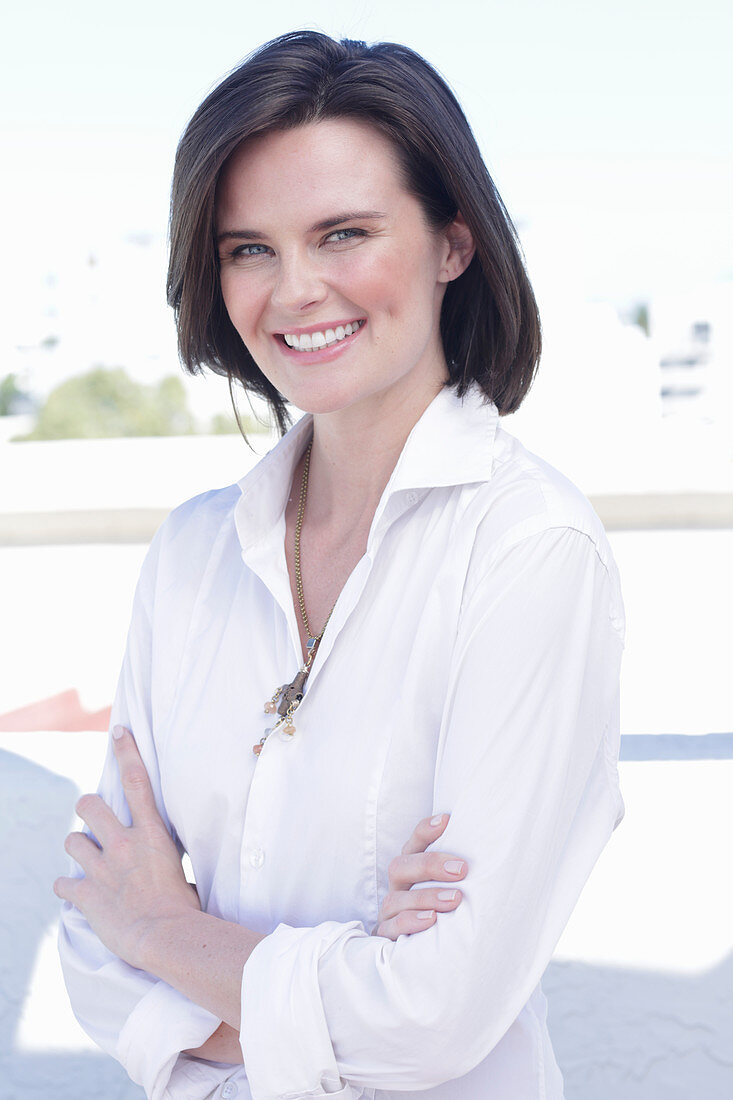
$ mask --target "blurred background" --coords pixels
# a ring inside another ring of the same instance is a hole
[[[0,109],[3,150],[0,365],[0,874],[10,890],[0,934],[0,1097],[141,1097],[116,1064],[92,1048],[70,1013],[56,960],[54,876],[64,872],[63,838],[73,826],[75,797],[96,785],[137,572],[154,529],[174,505],[204,489],[237,481],[276,439],[240,401],[254,451],[237,435],[223,379],[182,376],[164,292],[168,192],[175,145],[188,118],[209,89],[259,43],[287,30],[311,26],[337,36],[404,42],[425,55],[446,77],[464,107],[522,241],[544,322],[545,350],[536,384],[506,428],[581,486],[605,521],[622,576],[629,625],[623,677],[621,780],[628,813],[596,868],[545,977],[552,1033],[569,1100],[716,1100],[733,1096],[733,899],[729,875],[733,812],[733,641],[733,220],[732,7],[722,0],[578,2],[393,0],[273,0],[265,6],[227,0],[130,0],[123,6],[29,0],[4,9]]]

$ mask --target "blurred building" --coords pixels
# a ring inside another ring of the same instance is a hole
[[[663,415],[733,425],[733,281],[700,286],[687,292],[654,297],[649,306],[649,322],[650,334],[658,355]]]

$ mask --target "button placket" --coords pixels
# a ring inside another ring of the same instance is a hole
[[[277,785],[277,777],[278,769],[277,760],[268,759],[263,756],[262,763],[258,763],[252,780],[246,809],[240,849],[240,902],[244,904],[247,900],[251,903],[261,896],[266,887],[266,880],[256,873],[262,868],[266,861],[268,833],[266,823],[267,819],[264,809],[269,803],[273,784]],[[269,737],[263,753],[268,751]]]

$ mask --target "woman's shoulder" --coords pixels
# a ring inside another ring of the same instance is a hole
[[[483,513],[477,528],[477,549],[486,554],[498,553],[527,538],[553,529],[564,528],[577,531],[588,539],[607,568],[613,568],[613,559],[604,527],[592,504],[579,488],[561,472],[526,447],[499,423],[496,433],[491,477],[487,480],[481,498]]]
[[[515,437],[499,426],[496,435],[491,473],[478,496],[480,510],[465,588],[467,593],[483,591],[486,580],[512,556],[513,569],[524,569],[528,576],[533,570],[544,571],[555,547],[561,542],[566,552],[561,555],[569,571],[564,579],[553,573],[552,584],[572,583],[580,563],[592,559],[605,577],[611,620],[622,635],[625,621],[619,574],[603,524],[589,500],[571,480],[540,457],[531,452]]]
[[[236,483],[224,487],[207,490],[186,500],[173,509],[164,522],[162,528],[168,537],[174,537],[185,531],[193,535],[207,539],[226,522],[231,522],[235,505],[241,494],[240,486]]]
[[[186,573],[200,574],[203,563],[209,559],[217,546],[231,550],[237,549],[236,531],[233,518],[235,506],[241,494],[237,483],[227,486],[202,492],[186,500],[172,510],[158,529],[151,545],[151,557],[155,559],[158,572],[174,572],[179,579]]]

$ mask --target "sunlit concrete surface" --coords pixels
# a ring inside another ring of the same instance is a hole
[[[232,435],[68,440],[0,444],[0,514],[89,510],[98,508],[155,507],[170,509],[197,493],[231,483],[244,475],[277,440],[270,434],[254,434],[249,437],[251,449],[237,433]]]
[[[733,1095],[733,893],[730,888],[730,839],[733,834],[733,758],[723,761],[628,762],[621,765],[621,782],[627,815],[614,834],[591,877],[557,949],[545,981],[553,1039],[565,1075],[567,1100],[723,1100]]]
[[[627,618],[627,636],[622,673],[622,731],[629,733],[671,733],[692,734],[733,730],[733,697],[730,674],[733,663],[733,530],[721,531],[681,531],[611,532],[610,541],[620,571]]]
[[[108,1100],[143,1100],[143,1091],[131,1083],[116,1061],[100,1053],[79,1027],[71,1013],[58,962],[56,947],[56,922],[60,904],[50,888],[55,876],[65,873],[66,857],[62,847],[63,836],[74,826],[74,803],[82,790],[94,788],[104,755],[105,739],[103,733],[0,735],[0,873],[9,898],[0,927],[0,982],[3,994],[0,1004],[0,1097],[4,1100],[45,1100],[49,1097],[89,1100],[99,1097]]]

